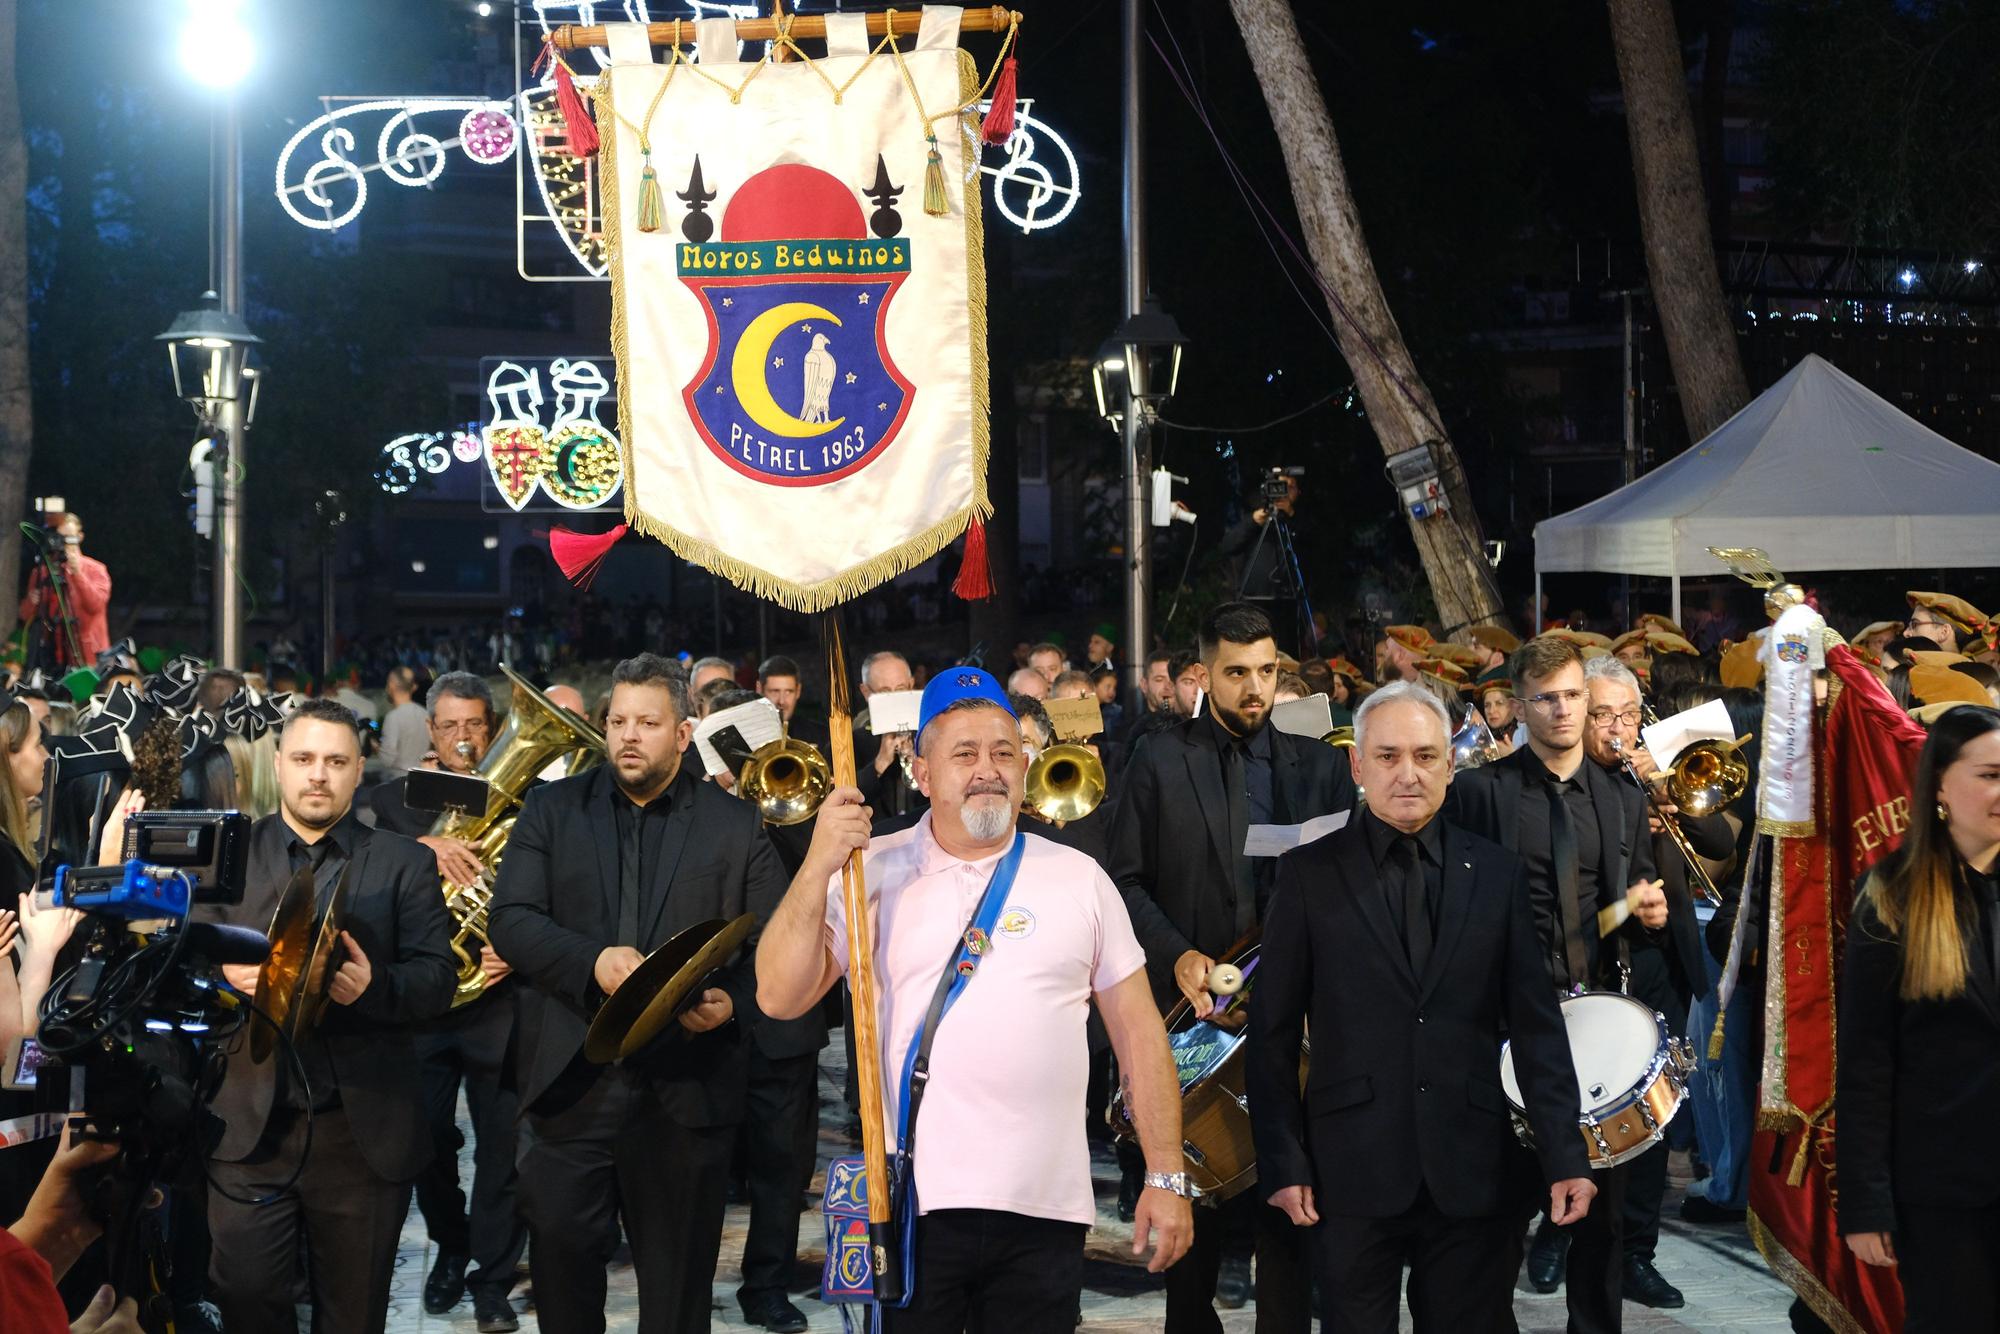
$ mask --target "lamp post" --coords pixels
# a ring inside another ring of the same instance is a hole
[[[217,446],[210,456],[215,500],[212,610],[214,615],[213,657],[219,665],[242,666],[242,609],[239,567],[242,536],[241,473],[243,437],[254,415],[261,374],[245,365],[250,349],[261,342],[238,314],[224,311],[215,291],[208,291],[200,308],[183,312],[154,341],[166,343],[176,395],[192,405],[203,430],[212,433]]]
[[[1091,368],[1098,413],[1120,433],[1125,477],[1125,646],[1128,687],[1141,690],[1145,659],[1151,648],[1150,603],[1152,584],[1150,508],[1144,487],[1151,474],[1151,432],[1162,404],[1175,392],[1186,338],[1175,320],[1149,295],[1142,295],[1136,308],[1101,347]]]
[[[186,314],[163,336],[174,358],[177,394],[193,403],[216,437],[213,585],[214,656],[218,665],[245,666],[241,568],[245,437],[256,402],[254,377],[247,397],[239,392],[248,347],[258,341],[243,322],[244,294],[242,245],[241,138],[234,90],[254,62],[255,44],[240,16],[243,0],[188,0],[178,53],[189,77],[218,94],[211,118],[210,294],[214,310]],[[231,355],[211,358],[213,371],[230,362],[228,375],[207,386],[201,376],[184,380],[180,346],[219,354],[225,349],[176,335],[183,319],[206,313],[234,323],[224,332],[207,331],[203,336],[223,341]],[[190,384],[218,392],[190,393]]]

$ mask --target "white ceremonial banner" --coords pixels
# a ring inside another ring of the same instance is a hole
[[[1765,668],[1766,697],[1758,790],[1758,832],[1789,837],[1809,836],[1815,832],[1813,753],[1814,671],[1824,664],[1824,619],[1810,607],[1802,604],[1787,608],[1765,635],[1759,654]]]
[[[960,110],[979,90],[971,56],[958,48],[959,8],[925,5],[919,35],[868,49],[843,27],[830,55],[778,64],[703,23],[698,64],[676,47],[657,60],[612,64],[596,86],[628,523],[752,592],[802,611],[827,608],[933,556],[987,515],[988,398],[982,227],[977,177],[966,179],[977,128]],[[936,153],[944,198],[927,202],[927,165]]]

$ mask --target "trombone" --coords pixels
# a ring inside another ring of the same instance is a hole
[[[777,826],[797,825],[813,817],[833,786],[831,766],[818,749],[809,743],[783,736],[758,748],[745,761],[736,782],[743,797],[753,803],[766,823]]]
[[[1667,772],[1667,794],[1677,809],[1697,819],[1720,811],[1741,796],[1749,784],[1749,770],[1740,753],[1740,742],[1702,740],[1685,747]],[[1610,740],[1625,770],[1634,778],[1696,880],[1699,893],[1711,903],[1720,904],[1723,897],[1673,814],[1668,812],[1653,792],[1652,786],[1639,775],[1620,738]]]
[[[1088,815],[1101,803],[1106,791],[1106,773],[1101,759],[1084,745],[1063,742],[1042,750],[1031,762],[1024,781],[1023,813],[1058,828]]]

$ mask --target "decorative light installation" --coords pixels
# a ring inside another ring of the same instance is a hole
[[[279,203],[295,221],[309,228],[333,231],[357,217],[367,202],[369,172],[380,172],[393,183],[410,188],[429,185],[444,171],[448,149],[459,147],[473,162],[491,166],[511,158],[519,130],[511,105],[489,99],[410,97],[351,102],[310,121],[288,140],[276,161],[275,192]],[[359,142],[350,121],[385,112],[389,115],[376,139],[374,160],[365,164],[354,157]],[[416,118],[447,112],[460,112],[459,134],[447,141],[416,127]],[[299,148],[316,141],[320,157],[299,158]],[[304,163],[296,180],[290,179],[295,157]],[[350,189],[353,196],[341,205],[336,192]]]

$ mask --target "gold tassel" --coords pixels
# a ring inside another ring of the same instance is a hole
[[[641,176],[636,212],[636,226],[639,231],[649,233],[658,231],[662,225],[663,215],[663,204],[660,190],[648,150]]]
[[[1711,1034],[1708,1046],[1708,1059],[1712,1062],[1718,1062],[1723,1059],[1724,1043],[1724,1034],[1726,1013],[1719,1012]]]
[[[949,215],[949,204],[939,148],[935,135],[928,136],[929,148],[925,175],[924,210],[930,216],[941,217]]]

